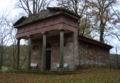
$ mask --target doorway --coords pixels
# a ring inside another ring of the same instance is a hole
[[[51,68],[51,50],[47,51],[46,52],[46,70],[50,70]]]

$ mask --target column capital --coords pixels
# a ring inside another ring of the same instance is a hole
[[[46,35],[50,33],[46,32],[44,34],[43,32],[43,36],[45,34]]]
[[[64,32],[66,30],[61,29],[63,30],[59,30],[62,31]]]

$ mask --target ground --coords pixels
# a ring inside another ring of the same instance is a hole
[[[0,75],[0,83],[120,83],[120,70],[111,69],[105,68],[90,68],[86,69],[81,69],[75,72],[74,73],[74,74],[61,75],[49,74],[28,73],[13,73],[1,72]]]

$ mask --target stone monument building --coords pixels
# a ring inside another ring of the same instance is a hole
[[[64,64],[68,64],[68,70],[72,71],[75,70],[76,66],[81,65],[85,63],[93,64],[102,65],[106,66],[108,63],[109,55],[109,51],[112,47],[108,45],[82,36],[78,35],[78,21],[80,20],[80,16],[73,13],[65,9],[61,8],[54,8],[48,7],[47,10],[43,10],[38,16],[31,16],[27,18],[28,17],[21,17],[15,24],[14,22],[14,26],[17,30],[17,34],[16,38],[18,39],[18,44],[17,42],[18,47],[17,58],[17,69],[19,69],[19,53],[20,39],[28,39],[28,51],[29,49],[28,56],[28,69],[30,69],[30,64],[32,63],[36,63],[37,65],[37,69],[52,70],[56,70],[56,67],[58,63],[60,68],[64,68]]]

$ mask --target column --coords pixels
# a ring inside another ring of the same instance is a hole
[[[17,44],[17,51],[16,64],[16,68],[18,71],[19,67],[19,58],[20,52],[19,54],[20,50],[20,39],[18,39]]]
[[[74,39],[74,46],[73,46],[74,48],[73,52],[74,50],[73,55],[73,69],[71,66],[71,70],[76,70],[76,66],[79,61],[79,55],[78,50],[79,52],[78,45],[79,45],[78,42],[78,32],[77,31],[73,33]],[[79,64],[80,64],[80,63],[79,62]]]
[[[43,41],[42,54],[42,71],[45,71],[46,69],[46,34],[43,34]]]
[[[63,69],[64,63],[63,65],[64,61],[64,31],[62,29],[60,32],[60,67],[59,68],[63,70]]]
[[[30,70],[31,58],[31,37],[29,37],[28,40],[28,65],[27,69]]]

